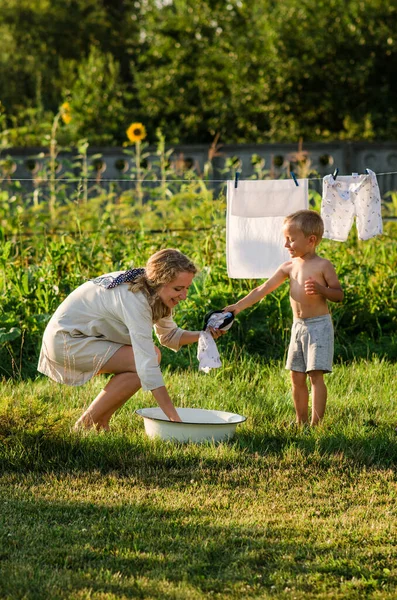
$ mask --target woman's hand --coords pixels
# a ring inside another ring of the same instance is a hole
[[[158,404],[170,421],[176,422],[180,422],[182,421],[177,412],[170,398],[167,390],[165,386],[160,387],[152,390],[151,391],[154,397]]]
[[[227,333],[227,331],[224,331],[220,329],[216,329],[212,327],[208,327],[208,329],[207,329],[211,334],[214,340],[216,340],[223,335]]]

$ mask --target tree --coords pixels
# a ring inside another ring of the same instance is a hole
[[[1,0],[0,23],[0,34],[2,41],[0,48],[0,99],[7,115],[7,126],[17,127],[26,124],[37,138],[36,144],[40,142],[41,129],[34,133],[37,120],[50,122],[65,99],[65,93],[73,88],[78,97],[86,86],[94,85],[94,80],[89,84],[83,69],[101,56],[107,65],[107,74],[115,82],[116,70],[120,78],[116,87],[128,99],[128,87],[132,87],[129,65],[130,54],[137,41],[139,28],[136,20],[129,18],[132,11],[137,12],[132,0],[119,0],[112,2],[108,0]],[[109,131],[103,139],[97,138],[101,143],[124,139],[128,117],[120,124],[120,112],[117,108],[114,112],[115,119],[106,119],[106,126]],[[99,96],[103,91],[103,82],[98,81],[97,91]],[[26,126],[18,142],[23,146]],[[96,131],[104,130],[105,121],[101,121],[101,128],[95,127]],[[86,131],[93,132],[92,124],[87,123]],[[82,80],[79,85],[75,80],[73,73]],[[92,54],[92,48],[96,48],[96,59]],[[123,75],[125,84],[120,80]],[[76,129],[76,136],[81,131]]]
[[[62,91],[62,97],[67,98],[69,102],[71,119],[68,128],[73,139],[87,138],[91,144],[110,144],[122,134],[125,138],[126,111],[123,101],[124,88],[119,76],[120,69],[118,64],[110,53],[103,53],[96,46],[92,46],[88,58],[79,63],[75,61],[64,63],[61,67],[61,71],[64,75],[63,80],[65,86]]]
[[[302,136],[307,140],[320,140],[361,134],[361,137],[395,137],[397,133],[395,104],[397,55],[395,34],[396,8],[395,3],[378,0],[368,0],[363,13],[362,3],[355,0],[332,0],[315,3],[311,0],[287,0],[280,2],[265,0],[231,0],[227,3],[214,0],[176,0],[160,6],[154,1],[146,18],[146,28],[136,75],[140,104],[147,107],[149,120],[160,126],[173,141],[207,141],[218,131],[226,142],[292,141]]]
[[[397,7],[393,0],[318,0],[225,0],[0,0],[2,7],[0,14],[0,98],[8,127],[24,125],[16,139],[18,144],[27,144],[40,139],[43,123],[49,123],[68,94],[76,116],[69,129],[73,136],[92,136],[91,143],[122,143],[125,139],[125,130],[131,121],[141,121],[147,126],[149,140],[159,126],[169,142],[209,142],[219,133],[223,142],[250,142],[343,139],[394,139],[397,135],[396,85],[397,49],[395,30]],[[94,63],[106,72],[105,78],[95,79]]]
[[[272,60],[271,31],[267,17],[267,2],[251,0],[245,3],[237,2],[226,4],[219,0],[176,0],[159,8],[155,0],[146,14],[146,22],[140,55],[134,66],[138,97],[142,106],[146,107],[148,119],[163,129],[169,141],[210,141],[217,132],[221,133],[224,139],[243,141],[250,139],[260,140],[269,126],[267,107],[269,74]]]
[[[365,122],[369,121],[372,137],[397,137],[395,101],[397,95],[397,82],[394,76],[397,66],[397,48],[395,32],[397,5],[379,0],[367,0],[364,12],[362,3],[350,0],[320,0],[314,9],[311,0],[288,0],[288,2],[276,3],[272,14],[275,34],[275,54],[277,58],[277,78],[272,82],[273,100],[278,109],[272,138],[281,128],[289,140],[291,135],[303,136],[307,139],[349,138],[351,133],[364,137]]]

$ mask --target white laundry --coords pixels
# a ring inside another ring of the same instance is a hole
[[[252,180],[239,182],[236,189],[234,181],[228,181],[227,184],[228,203],[230,200],[231,206],[231,213],[234,216],[247,217],[271,217],[286,216],[307,207],[307,202],[305,205],[305,196],[307,199],[308,189],[308,179],[298,179],[298,187],[292,179],[285,180]]]
[[[282,228],[285,217],[242,218],[228,215],[226,236],[227,242],[227,268],[228,276],[232,278],[254,279],[270,277],[279,266],[289,258],[289,254],[284,247],[284,239]]]
[[[227,186],[226,254],[228,276],[232,278],[269,278],[282,263],[289,259],[289,254],[284,247],[284,239],[282,228],[286,216],[299,210],[308,208],[308,179],[298,179],[299,186],[295,185],[293,179],[282,180],[240,181],[236,189],[233,181],[228,181]]]
[[[359,240],[367,240],[382,233],[381,200],[376,174],[368,168],[366,174],[353,174],[349,176],[338,176],[335,180],[331,174],[323,178],[323,193],[321,209],[321,213],[324,223],[324,238],[340,241],[346,241],[355,217]]]
[[[222,364],[218,350],[214,339],[209,331],[201,331],[199,336],[198,345],[197,357],[199,361],[199,370],[207,373],[213,368],[218,368],[222,366]]]
[[[203,371],[207,373],[213,368],[218,368],[222,366],[222,364],[216,344],[210,332],[207,330],[200,332],[198,343],[197,357],[199,361],[199,370]],[[224,321],[226,316],[231,316],[231,313],[225,313],[219,312],[211,315],[207,323],[207,328],[211,327],[215,329],[219,328],[226,332],[232,326],[233,322],[231,322],[223,327],[219,327]]]

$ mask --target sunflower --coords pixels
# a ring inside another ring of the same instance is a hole
[[[71,107],[69,102],[65,102],[61,105],[60,109],[61,117],[63,121],[66,125],[70,123],[72,119],[71,111]]]
[[[139,142],[143,140],[146,136],[146,130],[143,124],[139,123],[132,123],[126,131],[128,139],[132,142]]]

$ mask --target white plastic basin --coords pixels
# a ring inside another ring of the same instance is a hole
[[[238,414],[222,411],[191,408],[177,408],[177,411],[183,422],[171,422],[159,407],[154,408],[145,408],[136,410],[136,413],[144,418],[144,425],[146,434],[151,438],[158,437],[164,440],[174,440],[182,442],[193,442],[198,443],[206,441],[223,441],[231,439],[234,436],[237,425],[245,421],[246,417]]]

